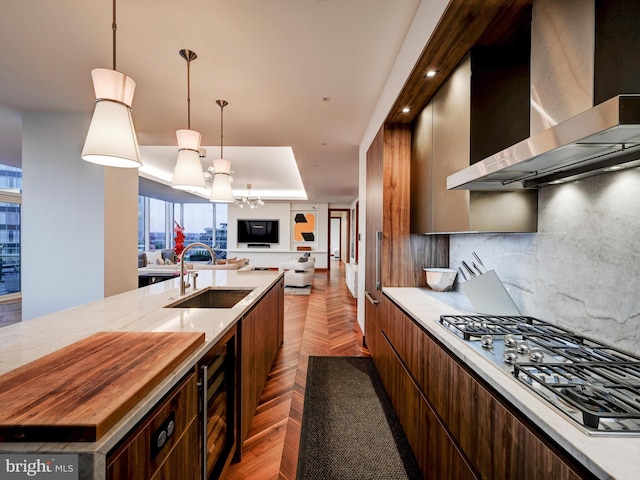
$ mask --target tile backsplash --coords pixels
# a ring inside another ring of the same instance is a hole
[[[457,269],[462,259],[471,260],[473,250],[479,255],[487,268],[495,270],[523,314],[532,316],[563,325],[587,335],[640,354],[640,169],[615,172],[561,185],[541,189],[539,193],[538,214],[538,234],[456,234],[450,236],[450,266]]]

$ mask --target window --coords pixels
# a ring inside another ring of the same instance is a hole
[[[167,202],[151,198],[149,200],[149,250],[169,248],[169,242],[167,242],[167,227],[166,223],[167,211]]]
[[[146,243],[145,238],[146,238],[145,217],[146,219],[145,210],[145,197],[139,195],[138,200],[138,251],[144,251]]]
[[[227,238],[227,204],[199,203],[171,203],[156,199],[140,196],[139,201],[138,239],[139,245],[139,250],[147,250],[171,248],[175,246],[173,229],[176,223],[183,227],[185,236],[184,245],[188,245],[195,242],[203,243],[213,248],[218,259],[226,258]],[[204,249],[194,249],[187,251],[187,259],[191,261],[210,261],[210,254]]]
[[[19,293],[21,289],[21,234],[22,170],[11,166],[0,165],[0,295]]]
[[[12,293],[20,292],[20,229],[21,205],[17,203],[0,202],[0,295]]]
[[[22,193],[22,169],[14,167],[0,164],[0,190],[5,191],[17,193]]]

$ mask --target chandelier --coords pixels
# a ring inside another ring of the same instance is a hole
[[[235,199],[234,202],[239,208],[243,208],[247,205],[250,209],[254,209],[260,206],[264,206],[264,201],[261,200],[259,196],[251,197],[251,189],[252,185],[247,183],[247,195]]]

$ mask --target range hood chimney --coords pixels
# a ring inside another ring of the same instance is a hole
[[[640,47],[640,36],[631,14],[640,12],[640,5],[622,0],[607,0],[596,5],[595,0],[538,0],[533,3],[532,16],[531,62],[530,137],[447,177],[447,188],[465,190],[515,190],[539,187],[594,175],[612,170],[640,165],[640,93],[640,72],[634,71],[636,61],[625,61],[624,55],[633,55]]]

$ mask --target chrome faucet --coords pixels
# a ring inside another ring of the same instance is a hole
[[[180,284],[179,295],[182,296],[185,294],[186,285],[184,279],[184,273],[185,269],[184,264],[184,258],[187,251],[196,246],[204,248],[210,252],[212,260],[212,262],[215,262],[215,254],[211,248],[207,245],[203,243],[199,242],[195,242],[186,246],[180,255]],[[195,287],[195,281],[194,283],[194,289]]]

